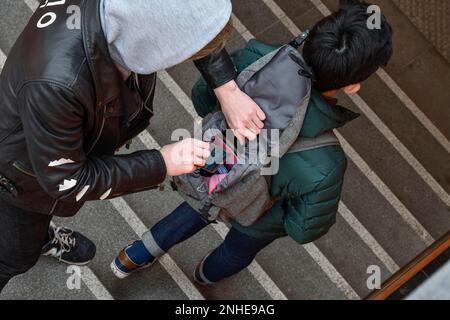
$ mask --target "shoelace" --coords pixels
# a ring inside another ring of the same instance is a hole
[[[53,244],[59,244],[60,248],[61,248],[58,255],[61,260],[63,254],[65,253],[69,253],[75,245],[76,241],[75,237],[72,236],[73,232],[73,231],[64,228],[58,227],[54,232],[54,238],[52,241]]]

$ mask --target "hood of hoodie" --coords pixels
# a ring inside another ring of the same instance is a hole
[[[232,8],[231,0],[135,0],[131,1],[117,0],[101,0],[101,15],[102,25],[109,48],[111,56],[115,62],[128,71],[146,75],[174,66],[188,59],[203,48],[219,34],[230,19]]]
[[[314,138],[324,133],[341,127],[360,116],[359,114],[336,104],[332,104],[324,98],[321,94],[314,90],[313,90],[301,133],[301,136],[309,138]]]

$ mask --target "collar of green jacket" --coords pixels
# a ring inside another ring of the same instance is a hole
[[[317,91],[313,90],[301,133],[301,136],[309,138],[313,138],[331,130],[342,127],[347,123],[359,117],[359,114],[341,106],[331,104]]]

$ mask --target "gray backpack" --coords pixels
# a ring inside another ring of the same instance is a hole
[[[310,99],[312,84],[312,73],[304,61],[302,56],[298,49],[309,33],[305,32],[292,42],[265,56],[247,68],[239,75],[237,82],[241,89],[252,98],[266,114],[265,129],[279,129],[278,138],[275,143],[272,135],[267,133],[264,137],[267,147],[263,157],[250,162],[245,157],[249,156],[248,150],[238,156],[239,160],[238,164],[234,165],[227,175],[218,185],[214,192],[210,193],[205,184],[205,178],[197,172],[192,174],[184,175],[173,179],[172,185],[193,208],[199,211],[206,221],[214,221],[219,217],[224,220],[231,218],[245,226],[253,225],[277,200],[271,197],[270,192],[271,176],[277,172],[268,173],[274,162],[286,154],[339,144],[338,140],[332,132],[313,139],[299,138]],[[227,129],[226,121],[222,112],[216,112],[203,127],[204,132],[220,132]]]

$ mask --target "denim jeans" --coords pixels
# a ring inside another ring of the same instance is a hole
[[[39,214],[20,209],[12,206],[0,197],[0,293],[12,277],[26,272],[34,266],[40,257],[42,248],[47,240],[48,236],[48,230],[52,216]]]
[[[275,240],[275,238],[263,239],[254,238],[240,232],[232,228],[223,243],[206,257],[202,262],[200,272],[203,281],[208,282],[216,282],[236,274],[247,267],[254,259],[259,252]],[[201,218],[200,214],[185,202],[145,233],[142,239],[149,252],[155,257],[159,257],[163,255],[167,252],[174,246],[186,240],[205,228],[209,224]]]

